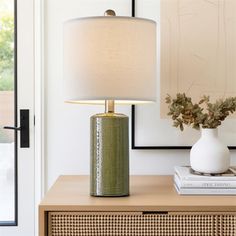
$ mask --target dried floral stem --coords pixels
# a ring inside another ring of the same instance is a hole
[[[214,128],[218,127],[225,118],[236,111],[236,97],[231,97],[224,99],[219,99],[214,103],[210,103],[210,99],[209,96],[204,96],[198,103],[194,104],[193,103],[191,98],[186,96],[185,93],[177,93],[176,98],[172,98],[169,94],[166,98],[166,102],[168,105],[169,111],[168,115],[171,116],[174,122],[173,125],[175,127],[179,127],[182,132],[184,129],[184,125],[191,126],[195,129],[200,129],[200,127],[205,128]]]

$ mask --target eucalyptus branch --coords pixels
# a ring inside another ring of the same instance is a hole
[[[224,99],[226,100],[220,99],[214,103],[210,103],[210,96],[203,96],[198,103],[193,104],[192,99],[184,94],[186,93],[177,93],[176,98],[172,98],[169,94],[166,98],[166,103],[170,105],[168,105],[169,110],[168,115],[172,117],[173,121],[173,127],[179,127],[182,132],[184,129],[184,125],[190,126],[195,129],[199,130],[201,128],[214,128],[218,127],[225,118],[236,111],[236,97],[231,97]]]

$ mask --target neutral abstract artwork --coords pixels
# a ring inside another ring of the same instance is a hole
[[[174,96],[179,92],[185,92],[196,101],[204,95],[210,95],[212,101],[220,97],[224,98],[228,96],[236,96],[236,0],[138,0],[136,7],[136,16],[152,19],[157,22],[157,59],[157,100],[155,104],[135,106],[132,119],[133,129],[132,138],[134,147],[138,149],[177,149],[188,148],[198,140],[201,132],[188,127],[182,132],[178,129],[172,126],[173,122],[167,115],[167,106],[165,102],[165,98],[167,94]],[[218,129],[221,140],[233,149],[236,149],[236,114],[226,119]]]
[[[212,100],[221,97],[236,96],[236,0],[161,0],[161,63],[160,86],[161,99],[160,114],[162,118],[166,118],[167,108],[165,101],[166,94],[174,95],[178,92],[185,92],[195,100],[199,100],[202,95],[210,95]]]

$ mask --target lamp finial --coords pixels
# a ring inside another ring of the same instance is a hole
[[[116,16],[116,14],[114,10],[109,9],[105,11],[104,16]]]

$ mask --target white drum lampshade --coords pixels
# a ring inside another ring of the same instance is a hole
[[[118,103],[126,103],[135,104],[141,102],[148,102],[156,100],[156,23],[153,21],[139,18],[123,17],[111,17],[105,16],[103,17],[94,17],[74,19],[66,22],[64,26],[64,76],[66,79],[65,87],[66,95],[66,101],[82,103],[104,103],[104,100],[114,100]]]

